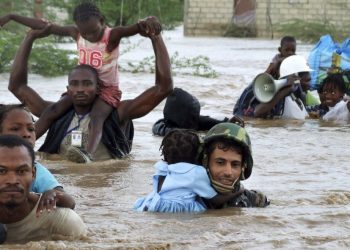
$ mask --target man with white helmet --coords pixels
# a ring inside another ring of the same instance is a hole
[[[313,70],[309,67],[305,58],[299,55],[288,56],[281,64],[280,69],[280,79],[287,79],[287,83],[286,86],[280,89],[269,102],[263,103],[258,100],[254,95],[248,95],[248,90],[252,88],[252,84],[248,86],[239,99],[233,111],[235,115],[244,116],[248,116],[258,118],[274,118],[297,119],[301,120],[305,119],[308,115],[304,105],[306,98],[306,92],[309,87],[311,79],[309,72]]]

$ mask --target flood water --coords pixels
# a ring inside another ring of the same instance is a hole
[[[102,162],[86,165],[73,164],[65,161],[42,160],[77,201],[76,212],[81,215],[88,227],[88,238],[76,241],[67,240],[30,242],[25,245],[3,245],[2,247],[12,249],[168,249],[350,249],[350,169],[349,164],[350,126],[321,122],[317,120],[296,121],[268,120],[247,120],[247,129],[252,141],[254,164],[252,176],[244,182],[246,188],[260,190],[271,199],[271,205],[266,208],[234,208],[210,211],[200,214],[164,214],[135,212],[132,208],[136,199],[149,193],[152,189],[153,164],[161,157],[158,150],[162,138],[153,136],[151,132],[152,124],[162,117],[163,102],[153,111],[145,117],[135,120],[135,136],[131,155],[127,159]],[[174,31],[163,32],[170,55],[178,52],[180,57],[188,58],[203,55],[210,58],[210,63],[218,74],[218,78],[204,78],[178,72],[173,76],[175,86],[180,87],[194,94],[201,102],[203,114],[219,118],[230,117],[235,103],[245,86],[259,73],[264,71],[277,51],[279,40],[273,40],[226,38],[195,38],[183,37],[181,27]],[[121,71],[121,87],[124,99],[132,98],[154,84],[154,75],[147,73],[133,74]],[[55,101],[65,89],[67,77],[49,78],[31,75],[29,79],[31,86],[47,99]],[[129,62],[134,62],[152,54],[150,40],[134,38],[130,42],[137,44],[136,48],[121,56],[120,64],[125,66]],[[12,103],[17,100],[7,91],[8,74],[1,74],[0,79],[1,103]],[[307,56],[312,46],[298,43],[297,53]],[[37,148],[42,142],[41,138],[37,143]]]

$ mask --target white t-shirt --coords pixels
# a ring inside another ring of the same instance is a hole
[[[306,110],[304,105],[300,99],[298,99],[299,101],[299,103],[293,98],[291,96],[287,96],[285,99],[284,108],[283,113],[281,118],[286,119],[290,119],[305,120],[306,117],[308,117],[308,113]]]
[[[323,120],[328,121],[345,122],[349,122],[350,120],[350,113],[347,107],[347,105],[348,101],[345,101],[343,100],[339,102],[333,107],[329,107],[329,111],[323,116]]]
[[[31,212],[23,220],[10,224],[6,224],[7,230],[7,237],[6,242],[23,243],[34,240],[49,240],[51,236],[55,234],[69,236],[76,238],[86,235],[87,231],[86,226],[80,216],[71,209],[67,208],[61,208],[57,207],[56,209],[49,212],[45,211],[38,217],[36,216],[36,212],[40,199],[39,199],[37,203]]]

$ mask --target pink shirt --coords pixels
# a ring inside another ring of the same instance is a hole
[[[79,35],[77,42],[77,47],[79,55],[79,64],[87,64],[97,69],[102,86],[117,86],[119,90],[119,83],[118,66],[117,62],[119,55],[119,46],[110,53],[107,52],[106,49],[109,40],[111,29],[110,27],[106,27],[102,38],[99,42],[93,43],[90,42]]]

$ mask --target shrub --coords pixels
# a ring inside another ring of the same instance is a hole
[[[322,35],[329,34],[337,41],[341,41],[347,37],[347,32],[341,31],[334,25],[327,20],[323,22],[319,21],[307,21],[299,19],[293,19],[286,22],[279,24],[276,29],[282,35],[291,35],[302,41],[309,43],[314,43],[318,41]]]

